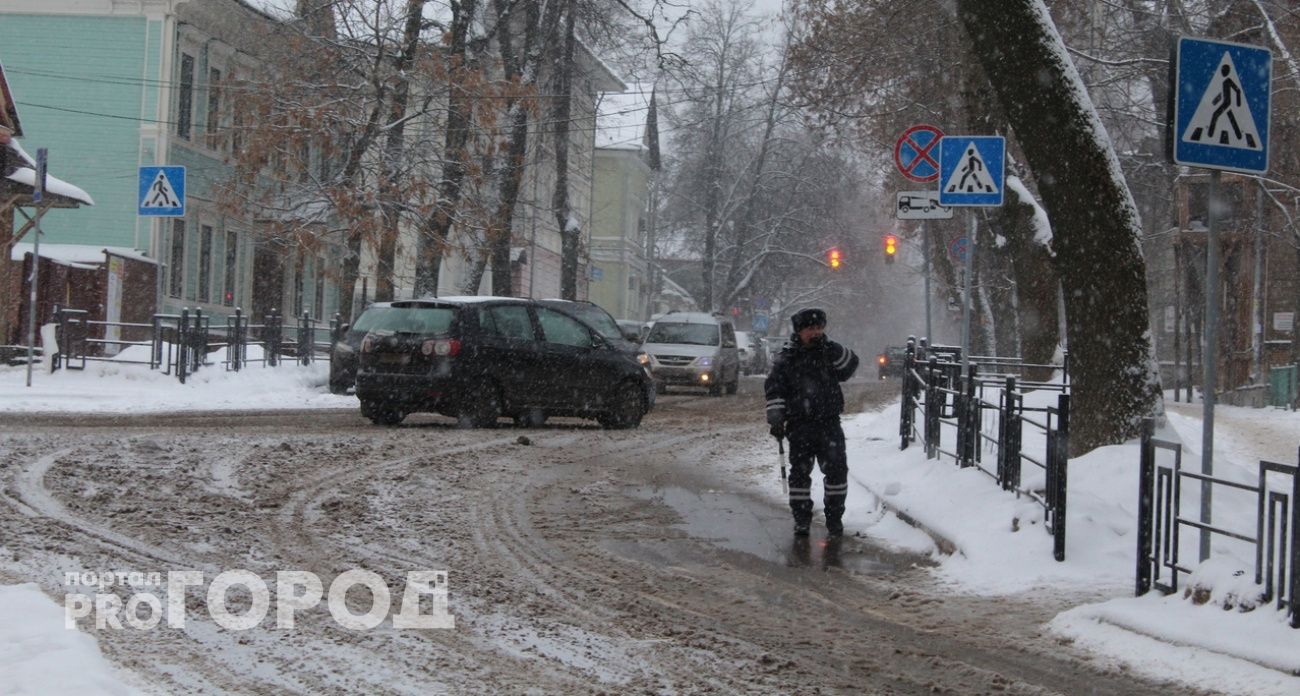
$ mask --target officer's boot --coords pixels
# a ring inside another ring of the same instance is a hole
[[[791,506],[794,520],[794,532],[795,536],[805,537],[809,535],[812,516],[812,500],[792,502]]]

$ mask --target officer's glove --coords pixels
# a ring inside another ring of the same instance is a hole
[[[775,438],[779,440],[784,439],[786,433],[784,425],[778,423],[770,426],[770,434]]]

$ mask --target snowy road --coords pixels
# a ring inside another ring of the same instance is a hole
[[[353,631],[337,625],[323,604],[300,613],[294,630],[277,629],[271,619],[248,631],[221,630],[208,616],[199,593],[190,595],[186,628],[93,630],[104,652],[145,691],[258,693],[619,692],[1153,693],[1169,688],[1096,667],[1039,630],[1062,607],[951,595],[930,583],[925,559],[881,550],[866,539],[792,541],[787,510],[758,482],[775,477],[757,381],[747,380],[738,398],[669,394],[637,431],[609,432],[575,419],[532,429],[458,430],[447,419],[413,417],[397,429],[374,428],[352,411],[146,416],[0,415],[0,541],[0,580],[37,583],[58,600],[68,591],[64,573],[101,570],[154,572],[247,570],[268,579],[278,570],[308,570],[328,580],[353,567],[378,572],[398,591],[408,570],[448,570],[454,629]],[[894,397],[894,388],[862,382],[849,385],[858,408]],[[370,597],[364,591],[347,596],[364,611]]]

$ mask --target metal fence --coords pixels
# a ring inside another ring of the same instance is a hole
[[[1136,595],[1141,596],[1154,589],[1166,594],[1178,592],[1180,575],[1192,572],[1180,560],[1180,534],[1185,528],[1244,542],[1254,547],[1254,583],[1261,586],[1260,596],[1265,603],[1275,601],[1278,608],[1287,608],[1291,628],[1300,628],[1300,519],[1300,466],[1260,460],[1255,485],[1214,477],[1183,469],[1181,444],[1154,438],[1154,420],[1146,419],[1143,424],[1141,443],[1136,578]],[[1180,499],[1185,478],[1209,487],[1220,486],[1232,491],[1253,496],[1256,504],[1255,527],[1253,532],[1232,529],[1182,517]],[[1161,464],[1156,454],[1160,451],[1169,452],[1173,464]],[[1269,482],[1284,479],[1284,485],[1270,487]]]
[[[178,314],[154,314],[149,323],[136,323],[89,320],[87,310],[55,306],[54,313],[58,334],[58,350],[53,359],[53,369],[84,369],[89,361],[102,361],[128,365],[135,364],[176,376],[182,383],[198,369],[219,364],[228,371],[238,371],[255,362],[271,367],[285,363],[308,365],[317,360],[329,360],[341,335],[341,320],[338,314],[327,322],[312,318],[307,312],[286,324],[285,317],[274,311],[264,316],[261,323],[255,323],[238,308],[221,323],[214,323],[212,316],[201,311],[184,309]],[[149,348],[147,359],[122,356],[118,352],[136,346]],[[261,357],[248,358],[249,346],[261,348]],[[210,356],[221,352],[221,360],[215,363]]]
[[[974,467],[994,478],[1003,489],[1028,497],[1044,509],[1044,527],[1054,538],[1054,559],[1064,561],[1065,553],[1070,399],[1067,355],[1062,365],[1030,364],[1018,358],[973,356],[964,372],[960,349],[949,346],[928,346],[909,337],[906,353],[900,421],[901,450],[920,439],[929,458],[950,457],[959,467]],[[1030,490],[1021,485],[1022,465],[1027,462],[1044,470],[1046,480],[1043,490]],[[1027,391],[1058,391],[1055,406],[1027,406],[1023,397]],[[1046,444],[1040,456],[1025,451],[1026,427],[1042,433]],[[1022,378],[1026,372],[1062,369],[1062,383],[1034,381]],[[985,467],[984,452],[993,453],[994,468]],[[945,432],[952,432],[946,441],[952,443],[952,449],[945,449]]]

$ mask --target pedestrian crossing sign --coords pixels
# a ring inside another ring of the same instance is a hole
[[[1175,56],[1175,81],[1174,110],[1171,126],[1173,159],[1176,163],[1207,168],[1263,174],[1267,172],[1272,56],[1267,48],[1229,42],[1180,37]]]
[[[139,170],[138,189],[138,215],[157,217],[184,217],[186,205],[186,171],[184,166],[141,166]]]
[[[940,142],[939,203],[944,206],[975,207],[1001,206],[1003,201],[1005,149],[1005,139],[1000,136],[959,136],[944,136]]]

